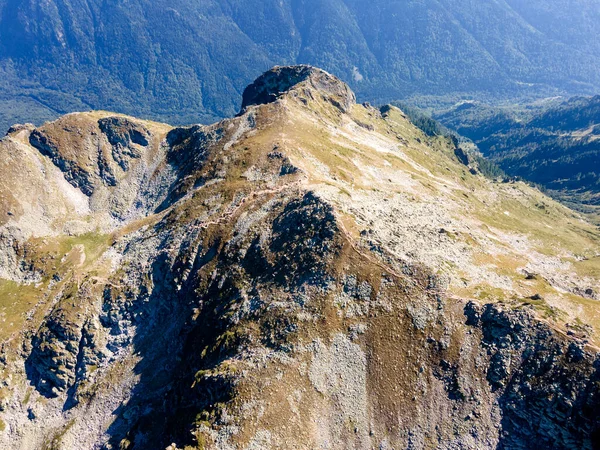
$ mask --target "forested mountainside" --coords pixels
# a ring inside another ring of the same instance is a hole
[[[600,312],[600,232],[584,218],[522,182],[502,183],[483,177],[451,138],[423,134],[398,107],[357,104],[354,93],[337,78],[312,66],[274,67],[245,89],[239,115],[208,126],[177,127],[102,111],[69,114],[42,126],[14,125],[0,146],[0,447],[31,450],[284,449],[502,449],[539,448],[596,450],[600,431]]]
[[[506,98],[524,95],[592,93],[600,89],[600,4],[583,0],[560,2],[510,0],[489,2],[454,0],[211,0],[207,1],[171,0],[87,0],[1,0],[0,5],[0,131],[17,122],[40,122],[74,110],[105,109],[178,123],[208,122],[236,113],[243,88],[260,73],[275,64],[310,63],[337,73],[354,88],[360,99],[380,102],[416,96],[457,97],[463,95]]]
[[[563,102],[553,101],[549,105],[530,108],[494,107],[475,103],[464,103],[436,116],[438,120],[475,142],[484,155],[500,166],[508,175],[517,176],[535,183],[547,190],[549,194],[574,207],[591,214],[594,220],[600,220],[600,96],[590,97],[577,97]]]

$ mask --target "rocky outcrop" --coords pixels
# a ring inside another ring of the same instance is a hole
[[[41,278],[40,274],[26,257],[26,252],[23,243],[23,233],[11,227],[2,227],[0,230],[0,279],[9,280],[20,283],[32,283],[39,282]]]
[[[493,390],[499,393],[498,402],[502,412],[502,432],[498,448],[504,449],[555,448],[597,449],[600,432],[600,407],[598,387],[600,383],[600,357],[586,351],[584,343],[567,339],[536,320],[527,311],[506,311],[490,304],[480,307],[470,302],[465,309],[468,324],[482,328],[482,347],[489,356],[487,379]]]
[[[128,171],[131,159],[140,159],[144,147],[149,146],[150,132],[142,126],[122,117],[107,117],[109,118],[100,119],[98,123],[100,129],[106,136],[112,147],[112,156],[115,162],[121,167],[123,171]]]
[[[290,91],[303,87],[324,97],[342,111],[347,112],[356,101],[355,95],[344,82],[324,71],[310,66],[287,66],[283,67],[276,67],[265,73],[244,90],[242,104],[242,114],[250,106],[270,103],[275,101],[282,95]]]
[[[87,323],[90,316],[89,309],[94,305],[91,284],[79,287],[71,285],[67,286],[60,299],[32,339],[31,344],[32,351],[25,363],[28,376],[40,393],[45,396],[52,398],[67,392],[82,375],[82,365],[90,365],[91,356],[85,354],[86,348],[94,348]]]

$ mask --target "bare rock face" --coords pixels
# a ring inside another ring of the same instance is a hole
[[[468,325],[480,328],[482,335],[481,347],[489,354],[486,377],[493,391],[499,393],[498,402],[501,409],[503,434],[499,444],[502,449],[547,447],[552,448],[575,448],[588,449],[597,448],[596,442],[600,431],[600,405],[598,401],[600,393],[595,387],[600,383],[600,358],[585,351],[581,343],[568,341],[558,336],[547,326],[536,322],[530,315],[522,311],[506,311],[491,305],[481,307],[469,302],[464,309]]]
[[[324,71],[310,66],[287,66],[283,67],[276,67],[265,73],[245,89],[243,94],[242,113],[250,106],[270,103],[275,101],[282,95],[292,90],[303,86],[323,96],[342,111],[347,112],[356,101],[355,95],[345,83]]]
[[[128,171],[131,158],[136,159],[140,158],[144,148],[148,146],[150,141],[150,132],[142,126],[131,121],[125,118],[117,117],[108,117],[110,118],[99,119],[98,124],[100,129],[106,136],[112,147],[112,157],[124,171]]]
[[[49,134],[35,128],[30,135],[30,141],[31,145],[39,150],[44,155],[49,157],[52,161],[65,175],[66,180],[75,187],[80,189],[85,194],[89,196],[93,194],[95,188],[93,178],[93,172],[86,167],[82,167],[78,162],[70,158],[66,155],[62,155],[59,150],[61,147],[57,141]],[[114,183],[113,177],[108,176],[109,183]],[[90,142],[90,146],[94,145]]]

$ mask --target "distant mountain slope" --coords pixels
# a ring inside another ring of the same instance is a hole
[[[578,97],[529,115],[521,111],[516,113],[509,108],[495,108],[485,105],[469,103],[460,105],[436,117],[444,124],[476,142],[482,152],[509,174],[519,176],[542,186],[555,197],[579,209],[591,213],[600,219],[600,96],[589,98]]]
[[[387,101],[414,95],[443,95],[461,93],[507,97],[528,93],[590,93],[600,88],[600,19],[600,5],[580,0],[548,6],[547,2],[489,2],[446,0],[407,1],[391,0],[325,0],[318,2],[303,0],[213,0],[197,2],[182,0],[83,1],[77,0],[5,0],[0,3],[0,130],[15,122],[35,119],[39,121],[73,110],[110,109],[178,123],[210,120],[235,114],[242,88],[262,71],[275,64],[311,63],[341,75],[363,99]]]

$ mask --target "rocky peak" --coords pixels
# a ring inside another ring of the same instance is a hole
[[[284,94],[297,89],[301,86],[317,91],[341,110],[346,113],[356,101],[355,95],[347,85],[336,77],[320,69],[307,65],[299,65],[295,66],[277,66],[266,72],[249,85],[244,91],[241,112],[243,113],[249,106],[272,103]]]
[[[25,123],[27,124],[16,124],[10,127],[7,132],[5,136],[13,136],[22,132],[23,131],[30,132],[34,130],[35,126],[34,125],[30,123]]]

